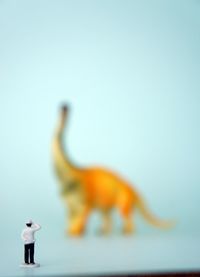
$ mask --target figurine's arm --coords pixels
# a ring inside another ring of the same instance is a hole
[[[41,227],[39,224],[35,223],[32,225],[32,229],[35,231],[37,231],[42,228]]]

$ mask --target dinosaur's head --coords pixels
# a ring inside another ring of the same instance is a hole
[[[63,104],[60,109],[60,119],[61,123],[63,126],[63,128],[65,124],[69,114],[69,108],[70,110],[69,105],[65,104]]]
[[[64,103],[61,107],[61,112],[62,116],[66,117],[69,111],[69,105],[65,104]]]

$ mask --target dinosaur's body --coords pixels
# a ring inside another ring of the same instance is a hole
[[[121,213],[123,220],[123,230],[126,234],[132,232],[134,228],[132,221],[132,213],[134,208],[138,208],[149,222],[159,227],[169,227],[171,223],[158,220],[148,212],[140,196],[127,182],[112,172],[99,167],[85,168],[77,167],[70,162],[64,150],[62,141],[68,112],[67,107],[63,107],[56,132],[53,141],[53,152],[54,164],[57,176],[59,180],[64,201],[65,201],[68,207],[68,227],[67,232],[72,235],[80,235],[84,232],[89,214],[93,209],[97,209],[102,212],[104,223],[102,227],[102,232],[106,233],[111,230],[111,223],[110,212],[113,208],[117,208]]]

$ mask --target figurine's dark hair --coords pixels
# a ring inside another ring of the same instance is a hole
[[[31,227],[32,225],[32,223],[26,223],[27,228],[28,227]]]

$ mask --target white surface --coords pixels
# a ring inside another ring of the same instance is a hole
[[[96,273],[101,274],[105,273],[128,272],[164,271],[181,270],[200,270],[200,237],[172,237],[163,235],[155,237],[123,237],[115,236],[108,238],[103,238],[89,237],[82,239],[65,239],[54,241],[50,241],[46,244],[42,242],[36,244],[36,258],[40,263],[41,267],[34,269],[27,269],[19,268],[19,263],[23,254],[23,248],[20,248],[20,245],[9,245],[5,244],[0,250],[1,259],[0,276],[27,276],[31,274],[35,276],[61,275],[88,274]]]
[[[29,269],[34,268],[40,267],[40,264],[39,263],[31,264],[27,264],[23,263],[19,266],[22,268],[31,268]]]

